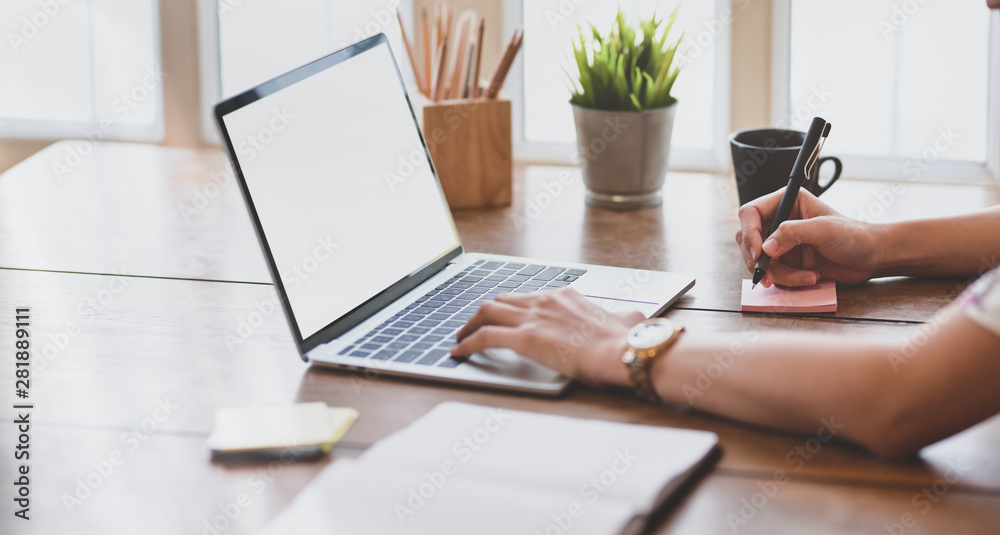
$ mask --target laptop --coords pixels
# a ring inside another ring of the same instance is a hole
[[[391,375],[557,396],[567,388],[571,380],[508,349],[491,349],[460,362],[447,356],[457,331],[483,303],[504,292],[529,293],[564,287],[574,288],[608,311],[640,310],[649,318],[659,314],[694,285],[692,276],[469,252],[464,250],[392,52],[382,33],[309,63],[216,105],[215,115],[282,306],[302,358],[314,365],[362,373],[366,378]]]

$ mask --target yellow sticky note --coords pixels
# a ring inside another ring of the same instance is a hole
[[[215,426],[208,440],[210,448],[217,452],[241,452],[319,447],[327,452],[342,437],[358,417],[357,410],[350,408],[330,408],[323,402],[217,409],[215,415]]]

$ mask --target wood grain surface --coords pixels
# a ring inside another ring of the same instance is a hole
[[[212,190],[213,172],[227,167],[219,151],[187,151],[107,142],[62,180],[53,174],[50,162],[63,157],[64,143],[54,145],[0,177],[0,315],[26,305],[32,308],[36,360],[32,386],[32,521],[14,519],[11,500],[0,500],[1,533],[211,533],[204,522],[216,522],[216,533],[252,533],[285,507],[331,459],[353,456],[447,400],[588,418],[708,430],[719,434],[723,453],[716,466],[656,519],[655,533],[987,533],[1000,523],[1000,417],[924,449],[918,459],[886,463],[841,440],[821,443],[812,436],[779,433],[680,408],[643,404],[624,391],[597,391],[577,384],[564,397],[549,399],[380,377],[373,380],[307,366],[299,358],[267,275],[237,188],[230,182]],[[579,173],[570,167],[517,167],[511,207],[455,211],[456,221],[467,250],[692,273],[697,286],[667,314],[695,331],[736,333],[751,342],[760,331],[787,329],[903,340],[963,290],[968,280],[887,279],[838,290],[839,312],[802,317],[739,313],[739,281],[747,276],[735,245],[736,198],[727,176],[670,173],[663,207],[623,213],[585,207]],[[216,407],[318,400],[359,409],[361,417],[330,456],[307,461],[231,465],[212,460],[205,444]],[[879,220],[948,214],[999,202],[996,189],[908,184]],[[859,217],[892,184],[841,180],[826,197],[842,213]],[[0,444],[16,441],[13,408],[0,403]],[[67,500],[88,477],[100,484],[76,505]],[[178,204],[192,203],[199,193],[212,198],[186,219]],[[242,492],[251,500],[233,520],[224,513]],[[115,451],[125,460],[106,477],[98,473]],[[0,343],[13,340],[13,319],[0,320]],[[14,480],[13,463],[0,462],[0,481]],[[12,385],[13,366],[0,366],[1,384]]]

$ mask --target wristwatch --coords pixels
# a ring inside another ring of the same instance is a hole
[[[685,328],[667,319],[655,318],[641,322],[631,329],[627,336],[627,343],[629,348],[622,358],[623,363],[627,366],[637,395],[644,400],[654,402],[661,401],[654,388],[650,370],[656,359],[666,353],[678,340]]]

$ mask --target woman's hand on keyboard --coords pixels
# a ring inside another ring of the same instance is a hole
[[[491,302],[484,303],[475,316],[457,333],[458,343],[452,350],[452,358],[460,358],[490,348],[508,348],[562,373],[592,385],[629,385],[629,377],[620,357],[627,351],[626,336],[631,327],[645,319],[641,313],[612,314],[602,309],[574,290],[567,288],[528,294],[503,294]]]

